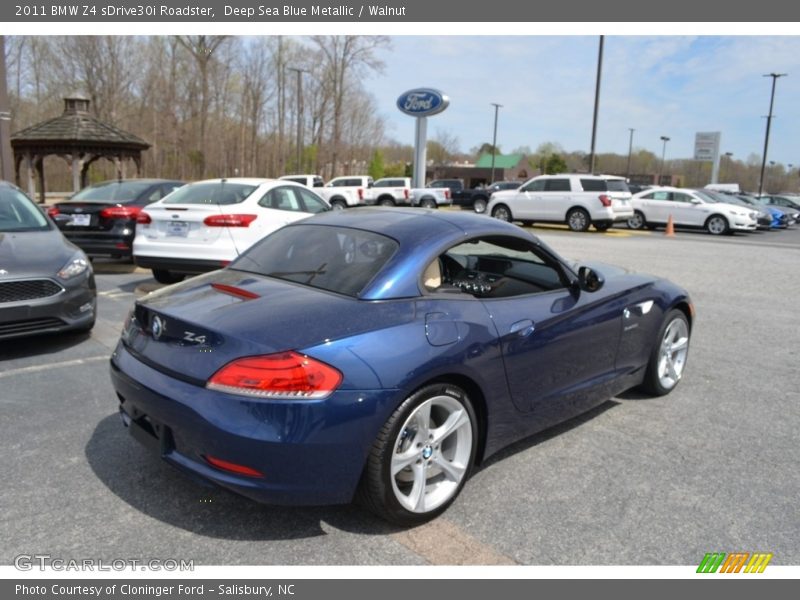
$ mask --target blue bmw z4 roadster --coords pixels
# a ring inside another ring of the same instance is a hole
[[[685,370],[694,310],[687,292],[668,281],[604,265],[573,266],[524,229],[486,216],[421,209],[370,208],[325,213],[280,229],[249,249],[228,267],[149,294],[135,304],[111,359],[111,376],[118,395],[123,422],[138,440],[153,446],[162,458],[185,472],[260,502],[291,505],[348,503],[356,499],[386,520],[407,525],[429,520],[444,511],[458,495],[474,466],[505,446],[587,410],[634,386],[659,396],[673,391]]]

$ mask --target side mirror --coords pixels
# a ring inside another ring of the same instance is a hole
[[[694,205],[698,205],[703,203],[698,199],[696,198],[691,198],[691,203]]]
[[[587,266],[580,266],[578,273],[578,282],[581,290],[588,292],[595,292],[602,288],[604,281],[603,276]]]

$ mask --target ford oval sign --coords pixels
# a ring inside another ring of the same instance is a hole
[[[419,117],[425,117],[434,115],[444,111],[449,106],[449,98],[439,91],[431,88],[417,88],[404,93],[397,99],[397,107],[404,113],[410,116]]]

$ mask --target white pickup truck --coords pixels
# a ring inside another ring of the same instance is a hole
[[[370,190],[373,185],[373,178],[369,176],[341,176],[331,180],[323,187],[316,187],[314,191],[323,197],[330,204],[333,209],[341,209],[366,204],[370,196]]]
[[[411,188],[411,178],[383,178],[376,181],[370,189],[366,203],[387,206],[395,206],[399,205],[416,206],[427,208],[434,208],[444,205],[450,205],[452,201],[449,189],[444,188]]]

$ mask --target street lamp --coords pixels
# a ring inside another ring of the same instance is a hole
[[[503,106],[494,102],[490,104],[495,107],[494,124],[494,128],[492,148],[491,176],[490,184],[494,183],[495,173],[495,162],[496,150],[497,130],[498,116],[499,108]]]
[[[773,78],[771,92],[771,96],[769,113],[767,117],[767,122],[765,136],[764,149],[762,159],[762,163],[759,184],[758,195],[761,196],[763,192],[764,175],[767,157],[769,139],[771,123],[773,116],[773,110],[776,82],[779,77],[787,76],[787,74],[771,73],[762,76]]]
[[[287,67],[288,70],[296,72],[297,78],[297,102],[298,106],[297,111],[296,153],[296,167],[298,174],[303,170],[301,165],[302,159],[302,139],[303,117],[302,81],[302,73],[308,72],[299,68]]]
[[[670,138],[666,136],[661,136],[660,138],[663,143],[662,153],[661,166],[660,170],[659,177],[658,185],[662,185],[664,165],[665,159],[665,155],[666,145]]]
[[[596,135],[598,115],[602,68],[604,40],[604,35],[600,35],[599,40],[597,70],[595,95],[593,117],[590,157],[589,172],[594,175],[595,170],[596,150],[595,152],[596,142]]]
[[[633,134],[635,130],[634,128],[629,128],[630,133],[629,144],[629,150],[626,171],[626,179],[629,179],[630,175],[631,168],[632,150],[632,146]]]
[[[733,155],[733,153],[731,152],[725,152],[724,155],[727,159],[727,163],[729,167],[732,160],[731,158]],[[720,178],[721,180],[722,178],[724,182],[724,179],[721,175]]]

